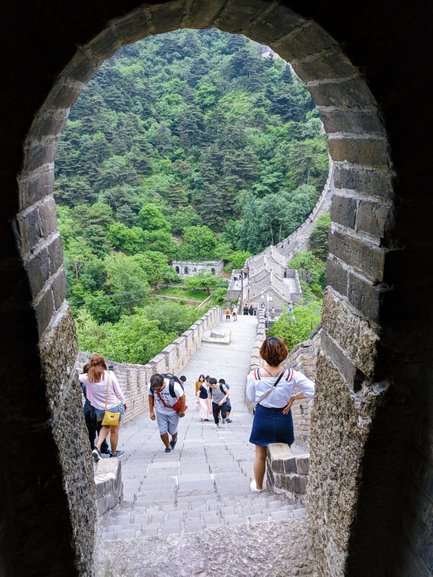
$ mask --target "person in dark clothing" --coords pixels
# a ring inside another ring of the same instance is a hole
[[[252,305],[250,305],[249,310],[249,315],[253,316],[252,315],[254,314],[254,310]]]

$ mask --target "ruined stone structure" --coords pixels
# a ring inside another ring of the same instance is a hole
[[[182,278],[195,275],[202,271],[207,272],[218,275],[222,274],[224,271],[224,265],[222,260],[218,260],[216,261],[173,261],[172,265],[176,273]]]
[[[53,162],[68,110],[100,64],[125,43],[178,28],[217,27],[227,32],[244,34],[268,46],[289,62],[308,88],[320,112],[329,141],[329,152],[335,165],[328,278],[311,434],[311,459],[308,486],[311,531],[320,576],[427,577],[432,573],[432,389],[433,379],[431,345],[433,272],[425,263],[432,249],[431,154],[432,117],[429,60],[433,38],[431,5],[424,0],[397,8],[394,2],[365,0],[348,5],[338,1],[296,0],[206,0],[74,2],[7,2],[0,25],[2,42],[1,125],[1,315],[2,323],[1,370],[2,441],[7,450],[0,473],[0,573],[13,577],[93,575],[94,524],[96,513],[91,462],[81,450],[86,434],[79,426],[81,411],[80,392],[74,379],[78,353],[74,324],[66,301],[62,248],[56,224],[53,194]]]

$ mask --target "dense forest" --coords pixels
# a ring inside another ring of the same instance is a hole
[[[242,265],[246,258],[292,233],[309,215],[324,185],[328,170],[327,142],[320,119],[307,90],[287,63],[261,46],[241,36],[226,34],[215,30],[185,30],[152,37],[121,49],[99,69],[73,106],[61,140],[55,164],[59,227],[64,243],[68,293],[77,321],[81,348],[94,351],[96,343],[108,357],[143,363],[204,312],[186,307],[174,314],[175,303],[155,301],[155,287],[178,280],[170,264],[172,259],[224,259],[228,270]],[[174,323],[166,327],[168,307]],[[134,344],[134,335],[140,335],[141,346]]]

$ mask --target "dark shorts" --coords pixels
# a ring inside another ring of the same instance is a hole
[[[289,445],[293,444],[294,440],[293,421],[291,411],[287,414],[282,413],[283,408],[267,408],[258,404],[255,409],[252,429],[249,441],[253,444],[266,447],[271,443],[285,443]]]

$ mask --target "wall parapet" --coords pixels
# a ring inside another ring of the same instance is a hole
[[[113,365],[113,370],[125,395],[128,408],[126,412],[124,423],[148,410],[148,400],[147,389],[151,374],[158,372],[170,372],[175,374],[181,370],[200,346],[203,334],[219,324],[222,313],[220,307],[213,307],[175,340],[164,348],[160,353],[148,361],[145,365],[126,363],[121,363],[107,359],[107,364]],[[79,352],[77,361],[77,365],[81,367],[86,363],[91,353],[87,352]]]
[[[294,454],[287,444],[279,443],[275,443],[268,446],[267,451],[266,484],[273,492],[285,494],[290,500],[301,504],[305,504],[307,491],[307,482],[309,467],[309,454]]]

